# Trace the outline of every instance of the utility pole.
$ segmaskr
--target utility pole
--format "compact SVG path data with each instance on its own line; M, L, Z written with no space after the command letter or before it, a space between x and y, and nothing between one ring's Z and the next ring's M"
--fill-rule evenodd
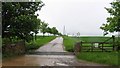
M65 35L65 25L63 28L63 35Z

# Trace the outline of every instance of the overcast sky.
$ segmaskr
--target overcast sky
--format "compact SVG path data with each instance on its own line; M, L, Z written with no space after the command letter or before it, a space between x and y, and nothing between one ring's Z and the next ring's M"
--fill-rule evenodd
M100 26L104 23L106 23L106 19L109 15L109 13L107 13L107 12L104 8L104 7L108 7L112 6L109 4L114 0L41 0L45 3L45 7L44 5L41 10L37 12L39 14L39 18L43 21L44 21L49 24L50 27L54 27L53 26L57 27L58 30L62 33L63 33L63 28L65 25L65 29L66 33L68 33L72 35L73 34L77 34L75 33L80 32L81 35L103 35L103 31L100 28Z

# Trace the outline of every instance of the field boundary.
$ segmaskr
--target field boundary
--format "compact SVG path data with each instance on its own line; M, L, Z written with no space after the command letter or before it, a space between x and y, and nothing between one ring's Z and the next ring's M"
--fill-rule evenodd
M109 38L102 42L90 42L82 41L76 44L79 46L80 46L80 50L83 51L88 51L86 52L93 51L91 52L96 51L100 51L104 52L105 50L105 52L116 51L117 49L117 47L115 43L115 36L113 36ZM112 42L109 42L109 40L112 40ZM107 46L106 47L106 45L107 45ZM78 48L78 47L77 46L77 48Z
M101 52L106 51L104 52L114 51L114 45L110 46L103 46L106 44L113 44L110 42L105 42L107 43L101 42L81 42L81 45L80 43L82 51L103 51ZM83 44L90 44L90 46L83 46ZM87 48L86 50L84 49ZM111 50L106 50L109 49ZM95 50L96 49L98 50Z

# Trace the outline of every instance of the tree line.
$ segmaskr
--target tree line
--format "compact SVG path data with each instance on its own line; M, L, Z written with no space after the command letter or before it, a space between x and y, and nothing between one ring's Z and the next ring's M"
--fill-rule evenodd
M36 16L35 12L39 10L41 10L41 9L45 4L41 1L39 2L2 2L2 38L9 38L11 40L16 38L17 39L21 39L28 42L32 40L33 38L34 40L34 34L35 36L35 40L36 38L36 34L37 34L39 30L43 33L43 37L45 33L48 33L56 35L61 35L56 28L57 27L54 27L50 28L47 23L44 22L37 18L38 15L39 17L38 13Z
M40 29L40 30L43 34L43 37L45 33L53 34L54 36L57 35L62 35L60 32L59 33L56 27L49 28L51 27L47 26L50 24L43 22L41 22Z

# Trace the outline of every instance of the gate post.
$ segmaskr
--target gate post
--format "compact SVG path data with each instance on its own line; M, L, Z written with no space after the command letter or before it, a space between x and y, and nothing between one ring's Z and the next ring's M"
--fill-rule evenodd
M112 35L113 41L113 52L115 49L115 37L116 36Z
M81 48L82 42L77 42L76 44L75 42L74 51L75 55L77 55L81 50Z
M102 44L102 53L103 51L103 42Z

